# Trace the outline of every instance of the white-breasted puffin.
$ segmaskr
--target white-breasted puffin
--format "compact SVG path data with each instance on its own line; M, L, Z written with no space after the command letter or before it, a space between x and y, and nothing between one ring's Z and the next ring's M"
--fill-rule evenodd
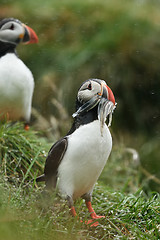
M101 173L111 152L112 146L112 138L108 126L105 124L107 116L109 116L109 125L111 122L111 116L116 104L114 96L110 88L109 88L104 80L96 79L89 79L82 84L78 92L76 103L76 111L73 115L74 119L73 125L67 135L55 143L51 148L48 154L45 165L44 174L40 176L35 180L38 182L45 181L47 190L57 187L62 197L68 200L70 210L72 215L76 217L76 212L73 203L73 201L80 197L84 198L92 219L87 222L90 223L94 220L105 216L97 216L91 205L91 200L93 188ZM96 226L97 222L91 225Z
M38 38L35 32L29 27L22 23L18 20L13 18L6 18L0 21L0 119L6 118L13 121L22 120L26 121L26 130L28 127L28 123L30 119L31 113L32 98L34 89L34 79L32 74L28 67L27 67L17 55L16 48L19 43L26 43L24 44L36 43L38 42Z

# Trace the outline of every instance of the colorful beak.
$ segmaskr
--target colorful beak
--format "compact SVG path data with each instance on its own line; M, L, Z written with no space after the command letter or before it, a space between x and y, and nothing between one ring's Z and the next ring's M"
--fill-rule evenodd
M112 91L106 84L103 80L100 85L101 85L101 91L97 94L100 96L104 98L108 99L108 101L111 101L115 106L115 98Z
M22 42L26 44L37 43L38 42L38 38L34 30L28 26L24 24L23 24L25 32L23 37Z
M100 121L100 129L102 137L103 135L103 128L106 121L107 117L109 117L108 128L111 124L112 120L112 114L114 110L116 107L115 98L112 91L103 81L101 84L101 93L100 95L102 96L98 106L98 118Z
M106 85L108 92L108 100L113 102L114 106L115 104L115 98L111 89Z

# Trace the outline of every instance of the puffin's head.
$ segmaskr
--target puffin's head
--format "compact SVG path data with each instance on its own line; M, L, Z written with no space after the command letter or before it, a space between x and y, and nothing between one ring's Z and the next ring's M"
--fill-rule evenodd
M0 21L0 40L1 42L10 43L16 45L20 43L21 42L28 44L32 43L36 43L38 42L38 38L34 30L22 23L18 20L13 18L6 18Z
M79 102L83 104L94 98L96 98L98 104L99 99L104 98L108 100L113 102L114 106L115 104L115 99L113 94L110 88L109 88L104 80L96 79L90 79L86 81L81 85L81 86L78 92L78 93L77 97Z
M96 107L98 107L98 112L97 110L98 117L100 120L102 127L108 115L110 115L110 117L109 124L110 126L112 113L116 106L116 104L114 96L112 91L108 86L104 80L96 79L89 79L82 84L78 92L77 96L77 100L78 104L77 103L78 108L75 110L77 110L73 115L73 117L77 117L78 115L82 115Z

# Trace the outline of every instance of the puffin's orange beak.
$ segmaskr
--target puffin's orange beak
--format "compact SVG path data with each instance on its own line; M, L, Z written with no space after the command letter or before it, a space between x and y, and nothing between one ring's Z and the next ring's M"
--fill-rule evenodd
M22 42L26 44L37 43L38 42L38 38L34 30L28 26L24 24L23 24L25 31Z
M106 85L108 92L108 100L113 102L114 106L115 104L115 98L113 93L111 89Z

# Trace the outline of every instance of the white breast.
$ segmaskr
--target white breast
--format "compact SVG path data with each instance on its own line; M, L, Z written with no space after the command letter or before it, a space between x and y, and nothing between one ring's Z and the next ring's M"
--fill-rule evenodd
M21 118L24 118L27 122L30 118L31 110L32 97L34 88L34 80L31 72L26 66L15 54L9 53L4 56L0 58L0 113L9 114L9 118L13 120L17 120Z
M92 192L94 185L102 171L111 151L112 145L112 138L109 129L105 124L103 132L103 136L101 136L100 127L100 123L98 119L96 121L80 127L72 134L68 137L68 147L63 159L59 167L58 172L59 179L58 183L58 187L62 195L67 196L71 196L75 199L82 196L84 193Z

